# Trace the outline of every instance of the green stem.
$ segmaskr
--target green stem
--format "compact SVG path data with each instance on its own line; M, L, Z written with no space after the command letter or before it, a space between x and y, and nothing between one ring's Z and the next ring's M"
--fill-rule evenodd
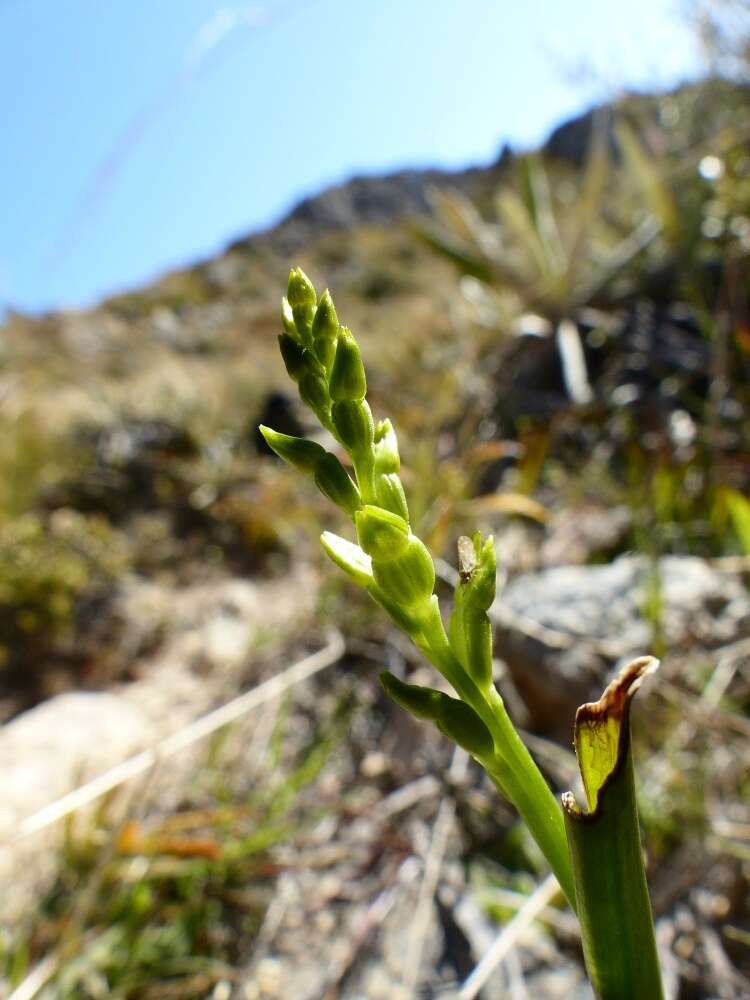
M552 869L572 909L576 911L576 897L563 813L558 801L519 735L508 715L501 697L493 686L490 693L492 705L492 724L490 730L500 751L494 760L487 762L487 770L493 782L513 804L525 822Z
M362 497L363 503L370 504L375 502L374 477L374 461L371 454L360 455L352 454L351 457L355 473L357 483Z
M480 690L455 657L444 631L433 628L422 650L453 686L461 698L476 711L492 735L496 751L493 757L482 761L495 785L511 802L529 828L548 862L572 908L576 910L576 898L562 810L547 782L515 729L499 693L492 685L486 694Z

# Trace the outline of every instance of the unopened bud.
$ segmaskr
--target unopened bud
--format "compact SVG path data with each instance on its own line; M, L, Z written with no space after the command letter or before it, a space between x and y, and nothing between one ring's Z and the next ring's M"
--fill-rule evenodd
M357 583L364 587L369 587L373 582L371 559L360 547L330 532L324 532L321 536L321 542L325 551L331 560Z
M330 293L327 288L319 299L312 326L312 336L316 356L327 371L331 369L335 355L339 326L338 319Z
M313 441L284 434L261 425L259 429L270 448L282 459L301 471L311 473L326 454L325 449Z
M399 477L395 472L390 474L376 476L375 483L375 498L379 506L400 516L408 522L409 518L408 506L403 486Z
M314 481L322 493L348 514L353 517L361 506L361 499L358 489L336 456L325 451L323 456L318 462L314 470Z
M299 390L300 396L305 404L316 413L327 412L330 405L330 400L327 383L322 375L308 370L299 381Z
M343 400L333 404L332 413L332 419L341 441L350 453L358 453L369 452L372 448L374 433L374 424L370 408L366 400Z
M339 333L330 379L330 388L331 396L335 401L346 400L362 400L366 394L366 378L360 351L355 339L347 327L342 327Z
M309 344L311 339L311 327L315 311L316 301L316 295L314 287L305 273L299 268L295 268L290 272L287 293L287 297L291 307L295 326L298 333L303 342Z
M298 334L294 320L292 308L286 296L282 297L282 322L284 329L288 335L295 339L298 339Z
M298 307L303 306L309 306L314 307L316 304L316 294L313 284L301 268L295 268L290 271L288 280L287 297L289 304L293 310Z
M356 519L357 534L362 548L375 560L392 559L406 551L409 543L409 530L407 522L397 515L373 505L365 505L358 513Z
M464 590L467 600L475 610L487 611L495 599L497 564L493 537L489 536L482 544L481 535L477 533L470 539L464 536L460 538L458 543L460 580L459 587Z
M339 330L339 322L332 298L327 288L322 294L318 302L312 328L312 332L314 339L324 338L330 340L335 340Z
M432 595L435 583L435 567L429 552L422 542L415 536L410 534L405 549L393 559L381 560L373 556L373 574L377 584L383 592L407 607L416 607L426 603Z
M382 474L397 473L400 469L400 461L397 438L393 427L389 418L379 422L376 429L374 441L375 449L375 471Z
M303 376L307 369L304 358L305 350L300 343L289 334L285 332L279 335L278 339L281 354L288 374L296 382Z

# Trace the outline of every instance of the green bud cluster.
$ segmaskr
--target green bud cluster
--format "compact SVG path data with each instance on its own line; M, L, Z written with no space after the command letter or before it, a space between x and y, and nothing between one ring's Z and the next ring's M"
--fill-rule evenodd
M327 289L318 298L310 279L297 267L290 272L287 294L282 301L282 332L279 336L280 351L289 376L297 383L300 397L344 448L352 460L362 500L397 515L408 523L409 513L403 486L398 476L400 465L396 435L389 420L375 424L366 398L367 382L360 349L351 331L340 325L334 302ZM350 489L346 505L340 491L336 493L338 505L353 509ZM316 477L316 482L328 496L333 492Z
M396 433L389 419L375 423L366 397L367 381L360 349L351 330L340 325L332 297L326 289L318 298L311 282L299 268L290 273L287 295L282 304L282 331L279 342L283 360L304 401L347 452L355 472L353 481L337 457L316 443L262 429L268 443L283 458L312 477L319 489L354 519L358 545L326 532L321 541L328 556L358 584L363 586L460 691L466 689L483 699L491 682L491 636L486 612L494 596L494 551L491 540L481 546L478 539L464 547L469 565L464 566L451 623L451 639L446 636L435 591L434 561L424 544L411 530L407 500L400 476L400 459ZM423 702L432 706L430 718L459 743L475 753L485 753L492 740L476 709L437 692L401 685L393 679L388 690L412 712Z

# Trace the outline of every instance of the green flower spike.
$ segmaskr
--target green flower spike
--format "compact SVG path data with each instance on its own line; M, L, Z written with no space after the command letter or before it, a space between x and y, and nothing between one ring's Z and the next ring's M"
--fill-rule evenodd
M347 451L354 467L355 483L336 456L314 443L261 428L270 446L285 460L312 476L319 489L354 519L359 545L325 532L321 540L326 553L348 576L367 591L451 685L458 698L435 689L410 685L387 673L380 678L387 693L415 717L428 720L478 759L495 785L517 809L547 859L572 907L580 914L586 964L600 1000L637 997L641 1000L659 1000L662 996L653 927L640 846L629 735L629 703L641 680L656 665L648 658L633 662L607 689L599 702L581 707L576 720L575 743L589 805L584 811L568 793L560 806L512 722L492 681L492 636L488 612L495 596L496 558L492 538L459 539L459 578L447 636L435 590L435 570L430 552L411 530L403 487L398 475L400 463L396 434L389 420L374 424L366 396L366 377L359 349L350 330L341 327L328 291L317 300L310 280L298 268L290 273L287 301L283 302L280 346L288 372L298 382L300 396Z

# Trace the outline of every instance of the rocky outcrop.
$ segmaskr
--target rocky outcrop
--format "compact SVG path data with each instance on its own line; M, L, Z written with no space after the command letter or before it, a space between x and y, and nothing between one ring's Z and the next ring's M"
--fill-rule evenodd
M569 741L577 706L600 695L609 671L622 661L651 651L656 633L669 654L712 649L750 635L750 597L738 579L713 569L706 561L695 557L666 556L654 564L642 557L626 556L604 566L563 566L517 576L499 597L492 610L495 628L495 652L506 664L528 709L533 726Z

